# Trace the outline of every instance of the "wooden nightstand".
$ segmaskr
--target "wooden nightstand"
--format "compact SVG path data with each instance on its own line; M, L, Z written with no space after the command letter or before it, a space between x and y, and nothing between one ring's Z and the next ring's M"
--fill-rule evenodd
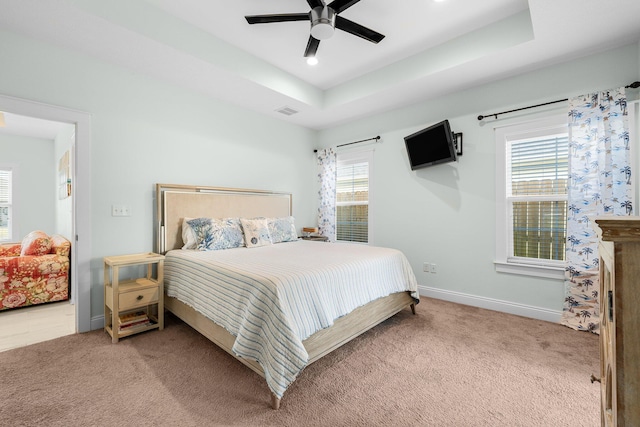
M162 330L164 326L163 279L163 270L164 256L153 253L140 253L127 255L104 257L104 297L105 331L111 335L113 343L117 343L119 338L154 329ZM123 281L119 281L119 267L147 265L146 277ZM153 275L153 264L157 265L155 279Z

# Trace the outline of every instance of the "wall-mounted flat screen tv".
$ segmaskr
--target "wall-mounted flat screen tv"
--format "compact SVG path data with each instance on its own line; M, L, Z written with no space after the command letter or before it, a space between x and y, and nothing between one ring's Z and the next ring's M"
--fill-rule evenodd
M457 151L455 138L452 133L447 119L408 136L404 138L409 159L412 171L418 169L434 165L449 162L457 161Z

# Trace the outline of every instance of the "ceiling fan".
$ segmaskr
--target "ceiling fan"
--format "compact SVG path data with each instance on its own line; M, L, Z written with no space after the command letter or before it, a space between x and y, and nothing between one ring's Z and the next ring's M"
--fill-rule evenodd
M309 20L311 24L310 36L305 50L304 57L315 57L320 41L329 38L333 35L335 28L342 30L374 43L380 42L385 36L379 33L340 16L338 15L361 0L334 0L327 5L323 0L306 0L312 10L307 13L299 13L277 14L244 16L249 24L256 24L293 21L302 21Z

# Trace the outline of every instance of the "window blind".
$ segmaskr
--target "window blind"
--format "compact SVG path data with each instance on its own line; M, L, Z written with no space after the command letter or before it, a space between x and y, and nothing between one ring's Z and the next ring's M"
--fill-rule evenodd
M511 172L511 195L522 195L567 194L566 183L568 172L568 135L559 135L551 138L522 140L511 142L510 168Z
M12 197L12 170L0 170L0 240L8 240L12 238L11 233L11 219Z
M555 135L511 141L508 159L507 200L511 207L512 217L512 257L518 257L560 261L565 260L568 162L568 134Z
M337 213L336 218L337 240L368 243L369 205L369 163L365 161L340 161L339 158L337 165L336 194L337 194L336 207Z

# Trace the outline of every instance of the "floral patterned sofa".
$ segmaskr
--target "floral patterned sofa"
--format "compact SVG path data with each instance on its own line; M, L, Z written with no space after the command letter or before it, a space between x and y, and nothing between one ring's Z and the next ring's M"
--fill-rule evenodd
M69 296L70 241L59 235L49 236L41 231L34 231L26 236L21 243L14 243L0 244L0 310L11 309L49 302L67 300Z

